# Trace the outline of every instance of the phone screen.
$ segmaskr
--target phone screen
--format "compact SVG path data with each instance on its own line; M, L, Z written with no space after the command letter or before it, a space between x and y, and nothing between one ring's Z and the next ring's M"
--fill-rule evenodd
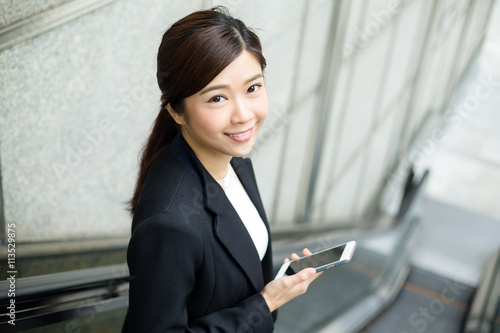
M339 261L345 249L346 245L345 244L338 247L319 252L310 256L299 259L301 260L292 261L286 271L286 275L292 275L297 273L305 268L311 267L315 268L319 267L335 262Z

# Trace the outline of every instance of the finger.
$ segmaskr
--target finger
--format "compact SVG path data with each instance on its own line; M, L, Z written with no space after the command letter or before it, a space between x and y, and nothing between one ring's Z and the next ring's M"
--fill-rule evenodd
M301 282L308 285L311 283L320 276L323 272L324 271L319 272L315 272L317 271L313 268L308 268L309 271L309 269L312 271L304 272L307 274L301 278L305 279Z
M284 263L286 263L290 261L288 258L285 258L284 261Z
M300 258L296 253L293 253L291 256L292 260L296 260Z
M284 278L290 281L288 285L293 286L302 282L310 278L316 274L315 269L313 268L305 268L297 273L289 276L285 276Z
M321 273L316 273L315 268L307 268L302 270L298 273L294 275L290 276L283 277L283 279L288 279L288 290L293 293L296 293L296 296L304 293L307 289L311 282L315 280Z
M303 254L304 256L308 256L312 254L312 253L308 248L304 248L303 250Z
M300 280L304 281L309 279L315 276L316 274L316 270L313 268L306 268L302 270L297 274L295 275L298 275Z
M324 272L317 272L319 273L314 273L312 276L301 282L301 284L305 285L307 287L323 273Z

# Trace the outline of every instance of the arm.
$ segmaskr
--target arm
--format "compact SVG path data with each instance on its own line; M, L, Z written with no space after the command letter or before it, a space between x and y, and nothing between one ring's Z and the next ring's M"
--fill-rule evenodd
M258 293L242 301L234 307L228 308L194 319L188 317L186 302L194 287L196 271L202 263L203 253L203 239L190 225L186 224L165 223L165 219L156 216L143 222L136 228L129 245L128 260L131 278L130 287L130 301L128 315L129 332L198 332L225 331L236 332L243 329L245 331L258 325L261 332L271 332L273 328L272 316L262 295Z

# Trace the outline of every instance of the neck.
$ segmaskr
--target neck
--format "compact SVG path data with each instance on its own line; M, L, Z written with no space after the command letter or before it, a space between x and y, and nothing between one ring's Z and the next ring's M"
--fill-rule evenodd
M203 156L203 154L199 154L195 151L194 151L196 155L202 164L215 180L220 180L224 178L227 174L228 168L229 162L230 164L231 157L223 159L219 159L215 160L207 156Z
M191 148L201 163L214 179L217 180L223 179L227 174L229 164L233 156L231 156L216 152L212 153L199 148L193 140L191 140L190 136L183 133L183 136L185 140Z

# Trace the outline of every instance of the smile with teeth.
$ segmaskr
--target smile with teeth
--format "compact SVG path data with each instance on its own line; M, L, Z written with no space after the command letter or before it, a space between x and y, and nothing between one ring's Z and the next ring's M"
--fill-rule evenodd
M251 129L247 131L242 133L236 134L226 134L229 135L231 137L242 137L250 133L251 131Z
M225 133L227 136L233 140L240 142L247 141L251 138L253 129L253 127L248 130L244 132L236 133Z

